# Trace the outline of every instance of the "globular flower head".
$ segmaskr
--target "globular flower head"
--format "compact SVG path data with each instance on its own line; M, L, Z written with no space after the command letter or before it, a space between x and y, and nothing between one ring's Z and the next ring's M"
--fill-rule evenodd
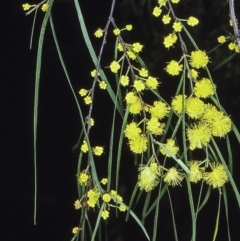
M105 220L109 217L109 211L105 210L104 209L101 213L101 217Z
M107 178L103 178L101 181L102 184L105 185L108 183L108 179Z
M119 28L115 28L113 31L114 35L118 36L119 34L120 36L121 30Z
M221 44L226 42L226 37L222 35L217 38L217 39L220 44L221 42Z
M136 79L138 80L135 80L133 85L137 92L140 92L145 89L145 85L142 80Z
M127 103L128 104L132 104L138 101L138 98L134 92L131 91L127 93L125 99Z
M98 155L96 156L101 156L104 150L104 148L100 146L97 146L92 148L93 154Z
M161 6L166 6L166 4L168 0L158 0L158 2L161 8Z
M80 89L79 93L81 97L82 96L83 97L87 95L89 91L85 89Z
M206 67L209 61L209 57L207 55L205 51L197 50L196 51L192 51L191 53L190 60L190 64L192 67L197 69Z
M204 167L200 167L200 166L202 162L200 161L190 161L189 160L188 165L190 172L188 175L189 181L195 183L196 183L202 179L204 170L205 169Z
M80 230L79 227L74 227L72 230L73 235L74 234L77 234L79 231Z
M180 183L183 179L184 178L184 174L180 172L174 167L173 167L169 169L165 175L163 180L169 185L173 186L173 187L177 185L180 185Z
M32 5L27 4L29 3L24 3L26 4L22 4L23 9L24 11L28 11L31 7Z
M84 99L84 101L86 105L90 105L92 103L92 99L91 96L86 96Z
M42 11L45 12L48 10L49 4L45 3L44 3L41 8Z
M137 53L141 52L144 46L138 42L134 43L132 45L132 50L136 53Z
M174 21L173 28L175 32L181 32L183 26L181 22L177 21L175 23Z
M102 80L99 84L100 89L106 89L107 87L107 83L106 82Z
M124 212L128 209L127 208L125 205L121 204L118 208L119 208L119 211Z
M206 78L202 78L202 79L198 81L195 83L194 92L195 95L200 98L206 98L210 96L210 95L214 95L216 88L216 86L212 83L210 79Z
M222 137L224 137L231 129L231 119L222 112L216 109L216 107L210 104L206 104L208 105L205 105L205 109L204 113L202 117L203 120L210 125L212 133L213 136Z
M224 137L227 133L231 131L231 119L227 116L223 115L219 115L219 117L218 119L216 115L214 121L212 123L212 135L215 136L220 137Z
M81 204L79 199L77 199L74 203L75 210L76 209L80 209L81 208Z
M211 124L213 123L211 122L214 122L216 116L218 117L216 118L222 117L223 113L217 110L217 108L211 104L205 104L205 108L202 118L203 120Z
M126 25L125 29L126 27L126 30L131 31L133 27L131 24L127 24L129 25Z
M166 48L168 48L172 46L176 43L177 39L178 39L176 34L174 33L170 33L168 36L164 37L164 41L163 43Z
M153 162L149 165L151 166L140 166L139 170L140 172L138 178L138 184L139 188L145 190L146 192L150 191L156 187L159 182L159 178L160 174L158 166L156 162ZM153 164L152 166L150 165Z
M159 119L163 119L166 115L167 116L170 110L170 109L164 102L160 101L154 101L154 103L152 107L150 108L149 112L151 113L151 117L155 117Z
M187 129L187 136L190 143L190 150L193 150L197 148L202 148L208 144L210 140L211 136L211 127L209 124L205 123L199 123L199 124Z
M85 153L89 150L88 145L86 140L84 140L82 145L81 146L81 151Z
M154 7L152 14L156 17L159 17L162 12L162 11L159 7L155 6L157 7Z
M196 17L192 17L192 16L188 18L187 24L190 26L196 26L199 22L199 21Z
M159 84L158 80L154 77L148 76L147 80L145 81L147 82L145 82L148 87L149 88L154 90L157 89L157 88Z
M173 76L179 75L183 68L183 65L178 63L177 61L173 60L171 60L168 64L165 69L167 73Z
M78 178L78 181L81 186L86 186L87 184L88 179L89 181L89 175L84 172L81 172Z
M177 114L181 114L183 111L184 109L185 111L185 104L187 96L186 95L182 96L184 95L178 95L174 97L171 104L172 108Z
M167 14L163 16L162 20L164 24L169 24L171 21L171 16L168 14Z
M103 36L103 30L100 28L98 28L95 32L95 34L94 32L95 37L100 38Z
M100 196L100 194L99 190L95 188L96 189L90 189L87 193L88 200L87 202L88 206L94 208L97 203Z
M160 147L160 152L164 155L168 157L171 157L170 152L172 155L176 155L179 150L179 148L177 145L176 147L175 140L171 139L168 139L166 144L164 144L164 147L166 148ZM168 151L165 150L167 149Z
M232 42L228 44L228 48L231 50L235 50L235 48L236 44Z
M113 61L110 65L110 69L113 73L117 73L120 68L120 64L116 61Z
M104 194L103 194L102 198L104 202L108 203L109 202L111 201L111 197L110 194L106 193Z
M129 124L127 124L125 129L124 133L127 138L131 140L132 139L136 139L140 135L142 131L138 126L136 122L132 122Z
M153 134L158 135L162 135L164 126L166 125L164 124L159 122L158 119L159 118L153 117L151 119L147 121L147 124L146 129L152 133Z
M191 98L187 99L186 106L186 112L189 116L190 117L196 119L200 118L203 114L205 109L205 105L203 101L196 97L189 97Z
M127 86L129 83L129 77L126 75L122 75L120 78L120 82L122 86Z
M131 139L129 142L130 149L133 153L138 154L140 154L146 151L147 150L148 142L147 138L144 134L140 135L134 139Z
M228 180L228 177L227 172L225 168L222 164L218 163L214 162L216 163L211 164L212 171L210 172L205 172L203 178L206 182L206 183L214 188L219 188L223 186Z
M129 112L132 114L138 114L142 111L143 107L141 102L139 98L137 96L137 101L129 105Z
M139 70L139 75L142 77L148 77L148 70L144 69L146 68L141 68L141 70Z

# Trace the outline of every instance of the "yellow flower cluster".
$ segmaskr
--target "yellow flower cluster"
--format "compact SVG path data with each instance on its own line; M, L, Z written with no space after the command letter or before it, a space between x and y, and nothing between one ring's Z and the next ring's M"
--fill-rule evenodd
M96 146L92 148L92 150L93 154L97 156L101 156L103 154L104 150L105 149L101 146ZM87 153L89 149L86 139L85 141L84 139L83 143L80 148L83 153ZM94 123L93 119L91 119L90 121L90 125L91 127Z
M188 162L187 164L189 168L190 173L186 175L174 167L167 169L162 167L153 159L146 165L140 165L139 169L138 182L138 187L142 190L148 192L154 189L159 183L161 176L164 182L173 187L178 185L182 182L185 177L191 182L196 183L202 180L206 182L206 183L214 188L220 188L228 181L228 177L227 172L225 168L221 163L215 162L210 163L209 161L207 162L211 171L206 172L206 161L199 161L193 160Z
M190 182L198 183L201 179L202 180L206 181L206 183L214 188L219 188L223 186L228 180L228 177L227 172L225 168L221 163L216 162L210 163L209 161L209 168L212 169L208 172L204 171L206 170L206 165L204 161L203 162L194 160L188 162L188 167L189 165L190 172L188 176Z
M31 10L27 13L30 13L41 6L41 10L44 12L46 12L48 10L49 6L49 1L46 2L48 3L43 3L36 5L38 4L31 5L27 3L22 4L22 7L24 11L26 11Z
M134 153L139 154L146 151L147 149L147 138L146 136L142 134L142 130L138 127L137 123L133 122L132 123L127 125L124 132L125 133L125 137L127 137L129 141L130 150Z
M173 98L171 105L173 110L176 114L180 114L184 112L191 118L196 120L187 130L187 136L190 143L190 149L193 150L197 148L202 148L208 144L212 136L219 137L224 137L231 129L231 119L227 116L221 111L217 110L217 108L211 104L205 104L200 98L204 99L211 96L215 94L216 86L207 78L203 78L196 82L193 89L194 95L188 98L186 95L178 95Z
M172 46L176 43L177 39L178 39L176 34L174 33L170 33L168 36L164 37L164 41L163 43L166 48L168 48Z
M95 32L94 34L96 38L101 38L103 36L103 32L105 32L100 28L98 28Z
M129 112L133 114L139 114L141 112L142 108L142 104L140 99L135 93L131 91L132 92L128 92L125 97L126 102L129 107Z
M157 186L159 182L159 178L161 174L160 171L159 165L154 161L153 161L148 165L144 166L140 166L139 170L140 172L138 176L138 187L141 189L145 190L146 192L150 191L155 187Z
M178 64L180 63L174 60L171 60L168 64L165 69L167 73L173 76L179 75L182 70L183 66L182 64Z
M204 108L202 115L198 117L198 122L187 129L187 133L188 139L190 143L190 149L193 150L196 148L202 148L208 144L212 136L220 137L224 137L231 129L231 119L222 112L217 110L216 107L215 107L210 104L203 104L203 108Z
M109 217L109 212L106 208L106 206L110 207L111 206L117 207L121 212L125 212L127 209L126 205L122 204L118 205L118 202L122 202L123 200L121 196L117 194L118 193L114 190L110 190L112 191L109 193L104 193L102 197L102 199L105 204L104 209L101 213L101 217L105 220ZM115 203L115 205L109 204L109 203L112 199Z
M191 54L190 59L190 63L191 67L195 68L197 69L206 67L209 61L209 59L205 51L197 50L196 51L192 51Z
M96 188L92 189L90 189L87 193L88 200L87 202L88 206L94 208L96 205L100 196L100 191Z
M184 177L184 174L176 169L177 168L173 167L169 169L165 175L163 180L169 185L173 186L173 187L177 185L181 185L180 184Z
M180 185L185 176L182 172L173 167L169 169L166 169L162 167L152 159L148 165L140 165L139 169L138 182L138 187L142 190L146 190L144 191L148 192L154 189L159 183L161 177L162 177L164 182L171 186L175 186Z
M78 181L81 186L86 186L87 184L88 179L89 181L89 174L85 173L86 172L81 172L78 178Z

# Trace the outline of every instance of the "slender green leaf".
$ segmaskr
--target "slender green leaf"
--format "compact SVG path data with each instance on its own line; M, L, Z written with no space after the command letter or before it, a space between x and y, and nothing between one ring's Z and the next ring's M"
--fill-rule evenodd
M219 225L219 221L221 206L221 193L219 189L219 197L218 210L216 218L215 231L214 229L213 241L217 240L216 239L216 238L218 231Z
M34 118L33 123L34 123L33 127L34 137L34 167L35 185L34 190L35 188L34 195L34 224L36 225L37 205L37 136L38 116L38 110L39 92L40 76L41 72L42 60L42 52L44 39L46 28L51 12L52 6L55 0L51 0L53 1L50 1L48 9L44 17L41 28L40 33L38 45L37 56L36 70L35 83L34 107Z

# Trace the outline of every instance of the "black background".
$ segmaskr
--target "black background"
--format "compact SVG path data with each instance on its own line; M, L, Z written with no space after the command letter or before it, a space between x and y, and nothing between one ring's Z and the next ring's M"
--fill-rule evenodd
M73 208L73 204L77 197L76 171L77 163L77 153L72 152L73 145L77 142L81 128L76 106L59 61L50 29L47 30L44 45L40 90L37 158L38 162L38 201L37 226L33 225L34 182L33 159L33 107L36 55L39 31L43 14L39 11L35 28L32 51L29 46L33 15L25 16L21 5L25 2L19 1L1 1L0 6L1 21L0 54L1 97L0 107L1 139L0 165L1 198L3 202L1 206L1 225L0 240L70 240L72 236L71 231L73 227L78 225L79 213ZM91 84L90 71L94 68L85 46L80 30L73 1L55 1L53 8L53 17L57 34L66 64L76 93L83 87L89 88ZM131 42L138 40L146 46L143 54L153 75L166 77L162 67L171 59L172 51L163 55L159 46L166 31L149 15L149 3L157 4L151 1L139 1L139 5L134 1L119 1L115 14L116 22L123 26L131 22L134 27L132 33L125 37ZM193 1L187 0L182 6L176 10L181 16L185 16L194 10L201 23L195 33L199 46L208 50L217 45L215 38L224 33L228 20L228 7L218 1ZM240 80L239 56L235 56L228 64L213 73L219 96L222 104L238 127L240 126L239 94ZM107 20L111 1L100 1L86 0L80 2L89 32L93 33L98 27L104 27ZM183 209L187 201L185 188L177 187L173 195L179 234L179 240L190 240L189 219L189 210ZM217 209L218 190L214 190L211 199L206 207L205 212L199 216L199 225L198 240L211 240ZM124 223L122 216L119 221L111 218L110 233L110 240L144 240L141 231L134 222ZM159 230L162 240L173 240L172 225L168 200L164 200L160 212ZM232 240L239 240L240 236L239 225L239 211L231 186L226 184L229 193L230 221L232 233ZM109 99L105 96L102 104L95 106L95 116L103 116L102 124L110 124L108 116ZM239 145L236 141L233 134L231 134L234 157L234 177L239 187ZM137 176L126 170L122 189L128 199ZM212 55L212 67L231 54L225 49L216 51ZM95 141L103 144L108 142L108 136L105 129L99 129ZM110 37L107 45L109 49L105 54L106 60L102 66L107 66L113 57L111 50L114 44ZM225 221L220 222L220 232L217 240L227 240ZM97 53L101 42L92 38ZM129 159L125 164L131 170L134 161ZM163 84L166 91L172 80L166 80ZM174 94L164 91L168 99ZM236 14L240 17L239 6ZM222 208L222 216L224 220L224 212ZM146 223L151 228L152 223ZM225 141L221 140L220 145Z

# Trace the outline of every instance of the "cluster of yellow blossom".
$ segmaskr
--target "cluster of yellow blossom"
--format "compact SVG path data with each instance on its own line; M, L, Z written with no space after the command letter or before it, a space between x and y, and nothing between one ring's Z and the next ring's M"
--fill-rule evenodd
M240 52L240 48L236 42L236 39L234 42L230 42L228 45L228 49L232 51L236 51L234 52L238 53ZM232 37L231 36L227 36L227 37L223 35L220 35L217 39L218 43L223 44L232 40ZM232 26L232 22L230 19L230 26Z
M223 186L228 180L228 177L227 172L225 168L222 164L218 162L214 162L210 163L210 162L205 163L205 161L198 161L194 160L188 162L188 167L189 165L190 172L188 176L189 181L192 182L196 183L201 180L207 181L206 182L206 183L214 188L219 188ZM206 164L210 165L209 166L210 171L206 171Z
M214 106L210 104L203 104L205 103L198 101L200 102L195 105L195 107L200 109L200 112L202 109L202 114L196 117L197 121L190 126L187 130L187 133L188 139L190 143L190 149L193 150L196 148L202 148L208 144L209 143L212 136L220 137L224 137L231 129L231 119L227 116L221 111L217 110L218 109ZM198 111L195 109L190 109L187 111L197 115ZM196 99L198 98L196 97L191 97Z
M131 91L127 93L125 97L126 102L129 107L129 112L133 114L138 114L140 113L142 109L142 105L141 100L137 95L135 92Z
M116 28L113 30L114 35L118 36L119 34L120 36L121 31L125 30L130 31L131 31L133 27L131 26L133 25L129 24L125 26L126 27L122 29ZM101 38L103 36L104 30L100 28L98 28L95 32L94 34L96 38Z
M97 156L101 156L103 154L104 150L105 149L101 146L96 146L92 148L93 155L94 154ZM84 140L80 148L83 153L87 153L89 149L88 144L86 140ZM91 123L90 124L91 126Z
M153 105L147 105L144 107L146 112L149 112L150 116L149 119L146 119L143 121L146 129L145 132L147 133L143 133L141 129L136 122L130 122L132 123L126 125L125 132L124 130L125 137L127 137L129 141L130 150L135 154L139 154L146 151L147 149L148 140L147 135L150 134L158 135L162 135L164 128L165 124L160 122L162 119L168 115L170 111L170 107L165 103L161 101L154 101ZM140 101L139 97L138 97L133 93L135 92L128 92L126 96L126 101L129 106L129 112L133 113L130 110L132 105L136 105L137 101L141 102ZM143 110L141 106L140 105L138 113Z
M88 105L92 104L91 90L87 90L83 88L82 88L79 90L79 94L82 98L83 96L83 99L86 105ZM99 76L100 76L100 75L99 71L98 74L97 78L96 76L97 74L97 70L95 69L90 72L91 77L96 78L99 84L99 88L104 90L107 89L107 85L106 81L102 80L100 81L98 76Z
M47 3L40 2L42 3L38 4L31 5L27 3L23 4L22 5L23 10L26 11L31 10L28 12L31 12L36 9L40 7L41 5L41 9L44 13L45 12L48 10L49 5L49 1L47 1Z
M173 167L169 169L164 168L159 165L159 164L154 161L156 160L151 160L151 162L147 165L141 165L139 168L138 183L138 187L141 189L145 190L146 192L150 191L155 188L158 184L160 179L160 177L162 177L164 182L171 186L181 185L180 184L184 177L184 174L180 171Z
M207 162L209 167L210 171L206 171L206 161L195 161L197 160L189 161L187 164L190 170L190 174L185 174L180 171L174 167L167 169L161 166L153 159L146 165L140 165L139 169L138 182L138 187L146 191L147 192L153 190L159 183L161 177L164 182L173 187L178 185L182 182L185 177L191 182L196 183L203 179L206 183L214 188L220 188L228 181L228 177L227 172L225 168L221 163L215 162Z
M194 95L187 98L187 96L179 95L175 96L172 101L171 105L173 110L178 114L185 112L189 117L195 120L192 124L187 130L187 136L190 143L190 149L193 150L197 148L202 148L207 145L210 141L212 136L219 137L224 137L231 129L231 119L221 111L217 110L215 106L211 104L206 104L202 99L209 97L215 93L216 88L214 84L207 78L203 78L196 82L193 91Z
M119 211L124 212L127 210L127 206L123 203L123 199L115 190L111 190L109 193L102 190L100 191L97 187L93 187L95 188L89 189L86 193L86 195L83 195L81 199L77 199L74 203L74 205L75 209L79 209L83 207L88 207L95 208L96 205L100 203L100 197L103 204L103 208L100 215L103 219L107 219L109 216L109 211L110 207L114 207L119 209ZM81 186L86 185L91 176L84 171L82 172L81 172L78 178L78 181ZM108 182L108 178L103 178L100 183L104 185ZM115 203L114 204L110 203L111 201Z
M189 63L192 68L190 74L188 72L188 77L190 77L190 75L195 79L198 77L198 73L195 69L205 68L207 65L209 61L209 58L205 52L206 51L198 50L194 50L196 51L192 51L190 56L189 57ZM182 59L181 57L181 60L177 62L176 60L171 60L167 65L165 69L168 74L174 76L178 75L182 72L183 66L183 65L179 63ZM164 40L165 47L167 43L166 44Z
M124 132L129 141L130 150L134 153L139 154L146 151L147 149L147 145L148 141L146 135L142 134L142 130L138 127L137 123L133 122L129 124L126 127Z
M176 43L177 39L177 37L176 33L178 33L182 31L183 27L183 22L187 21L187 25L192 26L192 27L197 25L199 22L199 21L196 17L190 16L189 18L185 20L181 19L175 19L175 21L173 23L172 27L174 31L164 38L164 39L163 43L166 48L168 48L172 46ZM154 6L152 14L156 17L159 17L162 13L164 8L164 10L169 10L167 5L166 5L168 1L166 0L159 0L158 2L158 6ZM169 13L169 11L164 15L162 16L162 20L165 25L171 23L172 18ZM176 4L180 2L180 0L171 0L171 3Z

